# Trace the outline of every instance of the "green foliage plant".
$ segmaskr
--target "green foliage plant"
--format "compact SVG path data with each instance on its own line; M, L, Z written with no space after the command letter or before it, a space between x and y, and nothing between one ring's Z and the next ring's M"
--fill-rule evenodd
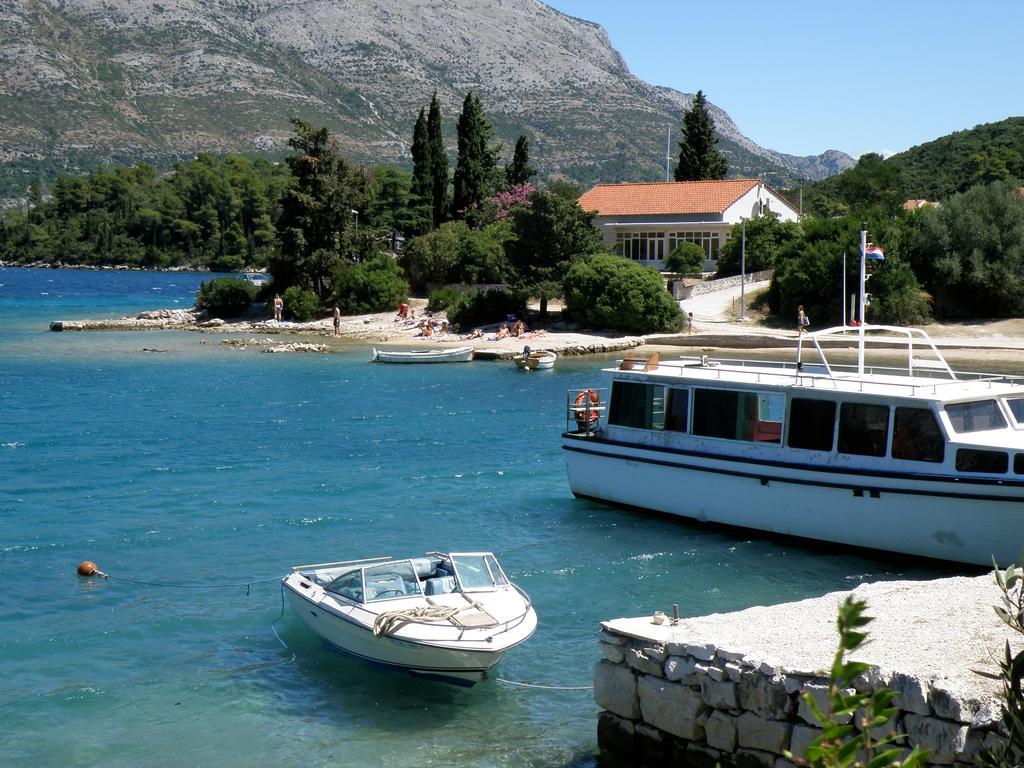
M461 296L461 292L457 289L450 286L443 286L431 292L426 308L432 312L438 312L447 310L457 302Z
M234 318L242 315L247 309L255 296L256 288L249 282L233 277L222 277L202 282L197 296L197 305L211 316L221 318Z
M865 614L866 602L848 596L840 606L837 622L840 643L831 665L827 707L823 711L808 692L803 697L822 729L821 735L811 742L804 757L787 753L786 757L801 765L817 768L916 768L923 766L927 753L915 747L901 760L904 750L896 744L905 736L893 733L876 738L872 734L892 721L898 709L891 705L896 693L887 687L867 692L855 692L854 687L855 680L869 670L870 665L847 658L861 647L867 638L867 633L861 630L874 619Z
M567 314L575 321L588 328L626 331L630 333L646 333L678 331L682 326L683 318L678 306L667 291L658 271L610 254L596 254L575 261L566 273L563 285Z
M523 316L526 310L526 301L523 295L515 292L496 289L492 289L482 292L464 292L448 309L448 318L451 323L463 329L504 321L508 315Z
M737 224L731 228L730 237L720 251L717 266L717 276L724 277L741 274L741 266L749 273L770 269L775 267L783 247L799 239L801 235L799 224L781 221L778 215L769 211L760 216L752 218L743 225Z
M692 275L702 272L707 256L703 248L698 244L691 242L682 242L665 258L665 266L667 271L682 274Z
M1004 657L1000 664L1000 673L1003 689L1002 721L1006 734L1006 739L991 747L985 746L979 752L977 763L981 768L1016 768L1024 764L1024 650L1013 654L1007 641ZM1024 584L1020 567L1013 563L1003 571L993 559L995 581L1000 592L1001 605L994 606L995 613L1009 627L1020 634L1024 634ZM1024 552L1020 557L1024 563Z
M307 322L315 319L318 315L320 307L320 300L314 292L297 285L293 285L286 289L282 297L284 304L284 316L298 322Z
M369 261L352 264L343 263L336 267L332 280L335 302L344 314L361 314L386 311L396 309L400 303L405 302L409 295L409 287L402 275L402 270L390 256L378 255Z
M679 144L679 158L675 173L675 181L717 180L726 178L728 167L725 158L716 148L717 140L714 129L714 121L709 112L706 99L702 91L698 90L689 109L683 115L682 139Z

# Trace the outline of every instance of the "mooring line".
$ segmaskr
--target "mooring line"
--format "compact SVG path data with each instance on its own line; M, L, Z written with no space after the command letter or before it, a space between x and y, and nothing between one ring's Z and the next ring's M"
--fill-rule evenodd
M535 684L514 681L502 678L494 678L498 682L520 687L535 689L552 690L571 691L592 690L594 686L562 686Z

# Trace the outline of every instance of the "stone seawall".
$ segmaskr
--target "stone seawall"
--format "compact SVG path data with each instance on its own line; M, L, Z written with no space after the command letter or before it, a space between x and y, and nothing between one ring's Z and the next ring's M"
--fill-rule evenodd
M691 286L684 286L681 280L673 284L673 297L677 300L683 300L701 295L739 286L742 282L751 283L758 282L770 279L772 275L772 270L764 270L758 272L748 273L744 276L736 275L724 278L702 282Z
M679 760L703 768L722 766L789 768L786 751L800 757L821 729L802 695L809 693L823 710L827 702L829 668L839 640L835 627L838 606L848 593L833 593L820 598L738 612L654 624L651 617L604 622L598 639L602 657L595 669L594 699L602 709L597 736L602 749L640 764ZM991 606L1000 600L991 575L924 582L889 582L860 585L853 594L867 601L870 639L853 658L873 665L858 681L861 691L887 687L896 691L897 714L890 728L907 735L905 744L930 750L927 763L968 768L981 746L1001 739L1000 681L994 679L1007 642L1019 647L1021 639L997 619Z

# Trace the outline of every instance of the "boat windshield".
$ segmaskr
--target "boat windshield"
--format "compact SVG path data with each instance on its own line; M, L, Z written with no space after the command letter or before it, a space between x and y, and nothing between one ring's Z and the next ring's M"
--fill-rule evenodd
M475 591L492 590L500 586L506 586L508 582L495 557L488 552L487 553L453 555L451 557L459 583L464 591Z
M1007 423L995 399L988 400L951 404L946 405L945 409L954 430L958 433L966 433L1007 428Z
M413 564L408 560L390 562L363 569L365 584L365 601L368 602L410 596L421 596L422 592Z

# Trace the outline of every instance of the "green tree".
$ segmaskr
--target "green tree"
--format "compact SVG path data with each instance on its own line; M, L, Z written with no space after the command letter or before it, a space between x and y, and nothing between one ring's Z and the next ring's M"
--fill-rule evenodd
M332 283L334 301L345 314L361 314L386 311L397 308L399 304L407 300L409 293L409 286L402 276L402 270L390 256L379 255L368 261L355 264L342 262L335 267Z
M618 330L633 333L665 332L679 330L682 326L682 315L677 304L666 290L660 275L656 270L610 254L596 254L574 261L565 276L564 291L567 312L572 319L588 328Z
M465 217L471 208L478 205L495 191L496 183L498 149L490 145L494 130L485 115L479 98L470 91L465 98L457 126L458 142L458 156L454 179L453 208L457 216Z
M713 121L707 107L707 103L702 91L698 90L690 109L683 113L682 139L679 144L679 160L675 172L675 181L690 181L724 179L728 169L726 160L716 148L718 140L715 136Z
M703 248L698 244L691 242L682 242L665 258L665 266L667 271L682 274L690 274L702 272L707 256Z
M1024 313L1024 200L1015 194L1015 188L1003 182L993 182L954 196L940 207L920 210L908 218L901 240L901 252L915 273L934 298L934 312L940 318L1016 317Z
M429 146L430 162L430 173L432 188L431 196L433 223L435 228L447 219L448 207L448 157L444 146L440 105L435 91L432 97L427 122L427 138Z
M224 277L202 282L197 297L197 305L211 316L221 318L234 318L243 314L252 301L255 295L255 287L246 281L236 278Z
M541 191L535 191L529 197L530 205L514 208L511 213L515 238L508 241L506 248L514 275L514 286L540 301L541 317L546 315L548 301L561 295L561 281L573 257L589 255L604 250L601 235L593 225L594 212L584 212L576 202Z
M504 282L508 273L505 244L514 236L508 223L497 223L478 230L470 228L465 221L445 222L439 228L408 243L402 255L402 262L413 287L420 291L426 290L430 284L459 283L471 284Z
M432 165L431 146L428 137L427 120L425 110L421 108L414 126L411 152L413 163L411 194L417 197L417 201L433 201Z
M529 140L525 135L521 135L516 142L513 158L510 164L506 165L505 170L506 182L511 187L527 184L538 171L529 165Z
M731 229L729 239L720 250L717 267L719 276L723 277L740 274L744 249L745 251L745 271L749 273L773 268L777 262L779 253L783 246L796 240L799 236L799 228L796 223L780 221L778 214L768 211L762 215L749 220L744 224L735 224ZM745 228L745 249L743 245L744 241Z
M286 289L282 295L285 316L297 322L307 322L316 318L320 308L320 302L316 294L309 290L298 285L293 285Z
M349 166L326 128L316 128L300 119L294 119L295 134L288 142L294 153L285 159L293 178L292 184L282 197L279 227L281 242L280 255L271 262L270 269L277 286L302 285L322 297L327 293L329 276L341 257L345 235L354 224L354 211L366 210L365 177L357 168Z

